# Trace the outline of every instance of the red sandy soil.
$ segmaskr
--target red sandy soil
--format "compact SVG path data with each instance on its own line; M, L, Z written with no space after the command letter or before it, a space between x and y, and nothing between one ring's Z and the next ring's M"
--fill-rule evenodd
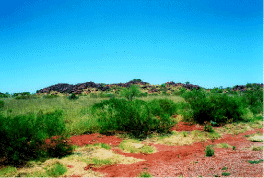
M89 165L83 169L87 170L90 169L98 172L105 173L107 177L137 177L139 173L146 171L154 177L177 177L181 176L196 177L200 176L213 177L216 175L223 177L222 172L228 172L232 174L227 177L263 177L263 162L256 164L251 164L246 161L251 160L256 160L263 159L263 151L256 151L244 150L241 148L249 148L253 145L262 146L263 142L254 142L248 141L244 135L250 135L260 131L263 135L263 128L261 129L257 129L233 136L225 133L222 138L218 140L214 140L214 144L210 139L206 142L198 142L191 145L183 146L170 146L150 143L150 145L155 146L158 152L152 154L132 153L125 153L117 147L123 139L113 136L107 136L99 134L82 135L78 136L72 136L70 139L72 143L81 146L88 144L101 143L105 143L111 145L113 151L124 156L137 158L147 160L144 161L126 165L122 164L109 165L98 168L93 167L93 165ZM215 156L209 157L205 157L205 149L207 145L217 144L220 143L226 143L232 146L236 146L236 150L234 151L230 148L214 148L215 152ZM193 125L189 125L183 122L178 122L177 127L173 127L172 130L181 131L203 130L203 126ZM72 175L72 177L80 177L83 175ZM227 170L222 170L223 167L227 167Z

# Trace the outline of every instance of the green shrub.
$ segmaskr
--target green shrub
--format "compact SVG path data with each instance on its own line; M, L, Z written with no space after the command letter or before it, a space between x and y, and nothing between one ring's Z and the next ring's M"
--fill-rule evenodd
M98 98L98 95L94 93L91 93L89 94L90 98Z
M178 107L178 105L171 100L167 99L154 99L148 102L149 104L150 109L152 114L156 115L167 114L170 116L172 116L172 115L177 113Z
M23 96L21 95L14 98L17 99L29 99L31 97L27 96Z
M0 98L8 98L9 96L9 94L7 93L3 94L5 93L0 93Z
M140 88L136 85L132 85L128 88L126 88L122 90L121 95L125 97L127 99L131 101L132 101L133 98L137 96L141 93L140 90Z
M152 175L150 173L146 172L142 172L137 176L140 177L152 177Z
M148 95L148 93L146 91L145 93L141 93L137 96L140 97L147 97Z
M186 88L182 87L180 87L179 91L180 89L180 96L181 96L188 90Z
M0 110L4 108L4 101L2 100L0 100Z
M214 149L210 148L213 146L207 146L205 152L206 153L206 157L210 157L214 155Z
M131 100L128 101L124 99L118 99L112 98L109 100L105 100L100 103L94 104L91 108L91 112L93 115L97 115L101 128L101 133L106 132L109 130L115 130L126 131L131 132L134 136L139 137L147 134L151 131L156 130L160 132L165 132L169 130L169 128L173 126L174 122L170 120L169 115L159 113L160 119L155 118L151 112L151 111L147 102L140 100L131 101Z
M8 166L7 167L0 169L0 177L9 177L14 176L14 175L17 171L18 170L14 167Z
M211 125L205 125L204 127L204 131L211 132L213 132L214 131Z
M189 91L184 93L182 96L185 100L186 102L190 104L191 108L191 111L189 111L193 117L195 121L203 125L204 121L209 121L209 119L213 119L211 117L210 111L211 112L212 105L207 97L207 93L203 92L205 91L196 90L192 90L194 91Z
M63 165L59 163L57 163L54 165L49 169L46 168L46 172L48 176L53 177L57 177L64 174L66 171L67 173L67 168Z
M50 98L54 98L58 97L58 95L52 94L46 94L48 95L44 95L43 98L49 99Z
M164 92L163 90L162 95L169 96L170 96L170 93L167 93L165 90Z
M255 114L261 113L263 110L263 92L262 90L258 90L254 89L256 90L247 90L244 92L243 99L245 100L243 100L249 107L251 111Z
M75 100L79 98L75 93L72 93L69 97L70 100Z
M55 135L60 135L65 131L65 127L64 122L62 116L62 111L57 110L52 113L43 114L39 113L37 117L35 114L22 115L18 115L13 118L0 115L0 135L1 133L0 142L0 154L7 157L9 162L13 164L17 164L24 160L28 160L32 158L37 158L41 156L48 156L54 154L49 151L49 153L39 149L40 147L37 148L36 146L41 146L46 138L49 138ZM54 149L55 151L60 150L64 151L61 144ZM65 139L63 135L62 138Z
M223 93L223 89L220 89L216 87L213 89L212 88L210 92L213 93Z
M152 93L151 95L154 96L158 96L160 94L156 93Z
M201 124L202 124L206 121L210 122L210 120L217 123L226 123L229 119L233 119L235 121L242 120L242 115L246 112L245 109L245 104L244 106L238 98L239 97L230 97L226 95L228 94L209 94L204 91L200 90L192 90L194 91L190 91L183 94L183 99L184 97L185 101L189 103L191 107L191 111L189 111L193 117L195 121Z
M264 159L259 159L261 160L247 161L251 164L257 164L264 161L262 160Z
M105 98L112 98L116 97L116 95L112 93L106 93L105 95L104 93L102 97Z
M236 97L230 97L226 94L222 94L224 95L211 95L209 99L212 104L211 117L213 118L212 120L218 123L222 122L226 123L228 119L233 119L234 122L241 120L242 120L242 116L245 111L245 105Z
M231 175L231 173L227 172L223 172L222 174L223 176L227 176Z

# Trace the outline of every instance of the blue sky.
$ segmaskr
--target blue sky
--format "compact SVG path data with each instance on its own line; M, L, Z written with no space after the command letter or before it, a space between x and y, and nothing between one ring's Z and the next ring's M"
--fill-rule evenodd
M9 0L0 2L0 92L7 92L11 93L28 91L32 93L39 89L59 83L65 83L74 84L92 81L96 83L124 83L136 78L152 84L160 84L171 81L184 83L188 81L206 88L225 87L250 83L263 83L263 0L176 0L156 0L151 1L143 0L125 0L113 1L93 0L89 1L79 0Z

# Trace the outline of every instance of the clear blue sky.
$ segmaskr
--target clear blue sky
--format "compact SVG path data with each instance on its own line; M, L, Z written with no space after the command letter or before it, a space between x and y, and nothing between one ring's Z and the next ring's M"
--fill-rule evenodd
M32 93L39 89L59 83L65 83L74 84L92 81L96 83L124 83L135 78L140 79L151 84L160 84L171 81L184 83L188 81L206 88L220 87L231 87L248 83L263 83L263 0L152 0L125 0L113 1L93 0L89 1L79 0L8 0L0 2L0 92L7 92L11 93L28 91Z

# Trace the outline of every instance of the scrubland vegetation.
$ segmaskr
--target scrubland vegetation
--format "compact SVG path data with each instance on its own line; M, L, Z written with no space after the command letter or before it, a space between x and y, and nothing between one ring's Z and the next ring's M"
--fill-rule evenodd
M171 94L166 91L165 86L160 86L161 94L150 94L140 91L139 87L133 85L129 88L122 89L117 87L106 93L101 92L78 95L73 94L69 95L61 94L31 94L27 92L20 94L9 95L8 93L0 95L0 156L8 158L8 162L13 165L32 160L40 160L57 157L62 157L71 154L74 148L63 141L73 135L79 135L89 133L98 133L109 134L118 131L122 131L128 134L131 138L144 139L151 137L153 133L163 134L172 134L170 130L178 121L171 116L176 115L181 115L184 121L199 124L204 124L204 130L209 133L214 133L212 126L221 126L232 123L253 123L262 121L263 107L263 89L250 84L248 84L249 89L242 94L238 92L229 91L228 93L223 93L223 89L214 89L209 91L202 89L187 90L184 88L180 88ZM53 147L49 148L42 148L45 139L60 135L59 139L54 142L58 143ZM63 166L58 164L51 170L58 170L47 176L58 176L55 172L65 172ZM207 147L206 152L206 156L212 156L214 152L211 147ZM145 172L142 176L149 175Z

